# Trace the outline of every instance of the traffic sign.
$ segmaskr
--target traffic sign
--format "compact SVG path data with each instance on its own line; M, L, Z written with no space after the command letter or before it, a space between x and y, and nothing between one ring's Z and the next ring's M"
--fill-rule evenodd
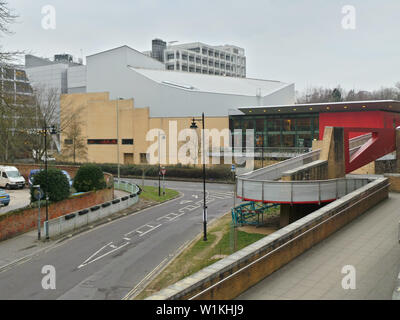
M165 168L162 168L161 171L162 175L165 175L167 171Z
M41 200L44 196L44 192L39 188L35 189L34 188L33 195L36 200Z
M235 172L236 170L236 168L234 164L232 164L231 167L231 172Z

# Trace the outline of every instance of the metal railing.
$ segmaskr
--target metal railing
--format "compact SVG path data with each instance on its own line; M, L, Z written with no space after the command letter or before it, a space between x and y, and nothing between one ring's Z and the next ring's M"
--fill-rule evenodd
M370 179L360 179L356 178L344 179L346 178L315 181L276 181L282 177L284 173L315 161L319 160L321 151L319 149L278 163L238 176L237 183L237 196L245 200L282 203L318 203L335 200L369 183ZM364 143L370 139L371 134L367 134L350 140L350 155L357 151Z

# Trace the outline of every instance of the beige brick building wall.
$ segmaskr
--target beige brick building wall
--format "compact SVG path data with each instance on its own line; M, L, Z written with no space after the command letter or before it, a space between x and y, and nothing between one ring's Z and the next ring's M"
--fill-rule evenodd
M151 145L157 142L157 137L152 141L146 141L146 136L151 129L162 129L166 136L165 161L161 161L162 164L170 164L170 158L179 162L177 152L187 141L175 142L182 129L189 129L193 118L182 117L151 118L149 114L150 108L135 108L134 99L122 100L109 100L109 92L98 93L67 94L61 95L61 115L79 110L79 118L81 122L82 135L86 141L90 139L117 139L117 109L118 107L119 137L119 155L121 164L139 164L145 162L144 157ZM114 144L87 144L87 157L77 156L76 162L117 163L118 159L117 152L118 146ZM229 129L229 117L205 117L205 128L218 130ZM66 133L61 132L61 140L62 156L65 144ZM122 145L122 139L133 139L133 145ZM195 117L200 119L201 110ZM200 129L202 125L198 120L197 124ZM63 159L71 162L71 158L67 159ZM222 137L219 143L223 144Z

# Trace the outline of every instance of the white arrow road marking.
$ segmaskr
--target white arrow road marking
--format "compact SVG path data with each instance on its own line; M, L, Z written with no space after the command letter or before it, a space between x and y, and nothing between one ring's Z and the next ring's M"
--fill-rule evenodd
M114 242L110 242L110 243L104 246L97 251L93 254L81 264L78 268L79 269L92 263L114 252L124 247L129 244L129 242L125 243L122 245L118 247L117 247L114 245L111 244ZM92 260L92 258L96 256L97 254L107 247L110 247L114 249Z
M182 200L180 203L180 205L185 204L192 202L191 200Z
M192 195L192 197L195 197L193 198L198 199L198 195Z

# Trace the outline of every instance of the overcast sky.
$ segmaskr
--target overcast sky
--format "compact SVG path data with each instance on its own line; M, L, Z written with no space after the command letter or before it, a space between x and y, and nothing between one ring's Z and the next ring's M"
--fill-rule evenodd
M126 44L139 51L150 50L152 39L157 37L166 41L193 42L198 41L213 45L232 44L245 48L247 58L247 77L278 80L295 84L298 91L311 86L324 86L333 87L339 84L346 89L377 89L383 86L393 86L400 78L400 0L394 0L245 0L142 0L115 0L111 1L93 0L9 0L9 4L20 17L12 27L14 35L1 38L2 45L7 49L24 50L40 56L51 57L56 53L70 53L79 58L101 51ZM47 30L42 27L42 7L52 5L56 11L56 28ZM352 5L356 10L355 29L343 29L342 20L346 15L341 12L344 5Z

